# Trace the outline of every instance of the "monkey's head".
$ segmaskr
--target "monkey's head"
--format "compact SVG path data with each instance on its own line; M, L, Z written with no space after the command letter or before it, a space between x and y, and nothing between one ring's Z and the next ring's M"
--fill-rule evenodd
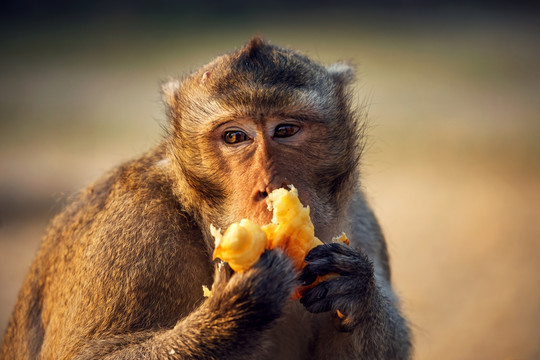
M275 46L255 36L241 49L220 57L184 79L171 81L163 86L163 92L171 123L168 139L172 165L177 183L177 193L187 210L193 212L205 228L210 223L222 228L242 218L248 218L260 224L269 223L272 213L267 209L266 196L274 189L292 184L297 188L301 201L310 207L316 233L323 240L335 234L338 219L347 204L358 178L358 166L362 144L362 125L352 109L349 86L354 80L353 70L347 65L340 63L325 67L294 51Z

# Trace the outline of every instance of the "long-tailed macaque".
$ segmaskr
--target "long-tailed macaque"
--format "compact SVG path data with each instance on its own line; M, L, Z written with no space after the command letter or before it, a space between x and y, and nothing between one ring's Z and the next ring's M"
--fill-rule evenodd
M256 36L240 49L218 58L185 78L172 80L163 85L163 97L170 123L161 144L139 158L121 165L77 195L66 209L54 218L26 278L0 348L1 359L408 359L411 351L410 334L391 287L387 249L381 230L361 191L359 183L359 167L363 141L363 116L353 110L351 98L354 75L350 65L340 63L325 67L294 51L273 45ZM293 270L290 259L279 250L268 250L249 271L233 274L227 266L218 266L212 261L213 239L209 232L210 224L222 229L244 217L263 225L272 219L265 200L272 190L292 184L297 188L302 203L309 205L317 236L326 243L312 250L306 258L307 265L300 275ZM317 275L339 274L309 289L299 301L290 299L296 286L313 282ZM330 242L344 230L350 236L350 246ZM203 297L202 285L212 287L211 297Z

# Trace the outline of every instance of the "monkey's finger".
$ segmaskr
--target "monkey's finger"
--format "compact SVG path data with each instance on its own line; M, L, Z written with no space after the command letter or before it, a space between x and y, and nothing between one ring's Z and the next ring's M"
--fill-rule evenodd
M293 265L291 259L287 256L279 249L275 249L271 250L267 250L263 253L259 259L252 267L252 269L269 269L278 266L285 271L292 271Z
M214 281L212 285L212 291L218 291L226 286L226 285L234 273L228 264L224 262L220 260L215 262Z
M330 311L332 308L332 300L328 296L328 283L324 282L306 291L300 300L301 304L310 312L314 313L318 313Z
M339 244L326 244L315 247L311 250L305 258L307 263L300 280L309 279L314 275L323 275L338 270L337 265L338 261L337 256L340 255L336 252L335 245Z
M306 266L298 278L298 280L301 286L306 286L311 284L316 280L317 276L314 272L310 271L310 269Z
M306 265L301 274L299 280L302 282L311 280L315 276L322 276L330 273L334 273L345 276L357 271L356 270L359 265L355 259L336 257L334 254L328 253L327 256L312 260Z
M282 252L271 250L264 253L255 265L245 272L235 273L227 285L227 287L233 294L237 291L247 292L251 294L255 292L260 293L278 293L285 292L285 297L292 292L296 284L295 274L293 269L292 260Z
M300 280L310 280L313 275L323 275L332 272L342 275L358 274L360 276L369 275L373 270L373 266L371 261L363 252L352 249L347 249L347 246L340 244L329 244L316 247L305 259L308 264L305 268ZM321 249L314 252L317 248Z
M305 286L313 283L318 276L323 276L333 272L336 273L338 272L334 271L337 267L333 262L327 259L321 259L313 263L309 263L305 266L300 275L298 279L301 285Z
M302 303L307 311L311 313L315 313L316 314L331 311L332 307L331 302L325 299L321 300L307 302L305 301Z
M355 277L349 276L340 276L324 281L311 289L305 291L300 301L307 309L314 312L327 311L334 311L339 310L345 314L356 313L355 306L363 301L363 297L366 292L366 285Z
M309 262L319 258L328 256L329 253L337 255L351 256L355 256L357 253L357 251L351 247L341 243L333 243L329 244L326 244L318 246L314 248L306 255L305 260L307 262Z
M342 298L337 299L333 305L332 310L336 309L337 315L336 315L339 320L339 330L343 332L351 332L356 328L359 323L358 315L362 312L358 307L358 299L353 296Z
M331 309L335 310L338 308L334 305L341 304L343 309L348 308L348 306L343 306L343 300L348 298L352 293L356 292L354 284L356 282L354 278L340 276L326 280L320 283L312 288L305 291L300 301L306 306L311 305L311 303L325 301L329 303L323 306L331 306ZM320 307L324 305L323 304L316 305Z

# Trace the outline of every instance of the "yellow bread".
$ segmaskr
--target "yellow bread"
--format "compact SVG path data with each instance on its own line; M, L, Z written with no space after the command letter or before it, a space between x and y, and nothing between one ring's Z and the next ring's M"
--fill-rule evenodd
M298 191L292 185L289 190L283 188L277 189L270 193L267 199L268 209L273 212L272 222L261 227L248 219L243 219L238 223L231 224L224 234L211 225L211 232L215 239L215 248L213 258L219 258L228 263L234 271L241 272L248 270L259 258L266 249L280 248L292 259L295 269L299 272L305 265L304 258L312 248L323 244L321 240L314 236L314 227L310 217L310 209L302 205L298 197ZM335 237L334 241L349 242L343 233L339 239Z
M297 190L292 185L289 190L283 188L277 189L270 193L267 200L269 210L273 210L273 215L272 222L262 227L267 235L269 249L280 248L293 260L294 266L297 270L301 270L304 266L304 258L311 249L324 243L314 236L314 227L310 217L310 211L309 207L303 207L299 199Z
M213 256L215 258L217 257L228 263L234 271L241 272L245 271L255 264L267 247L267 238L266 233L262 230L260 226L247 219L243 219L238 223L232 223L223 235L211 225L211 232L215 239L215 248Z
M303 207L299 200L296 188L291 185L290 190L279 188L270 193L267 200L268 209L273 211L272 222L262 227L245 218L238 223L231 224L223 235L212 226L211 232L216 241L214 253L214 258L219 258L228 263L233 270L241 272L250 268L259 258L265 249L281 248L293 261L295 268L299 270L303 269L305 256L313 247L323 244L320 240L314 236L314 227L309 216L309 207Z

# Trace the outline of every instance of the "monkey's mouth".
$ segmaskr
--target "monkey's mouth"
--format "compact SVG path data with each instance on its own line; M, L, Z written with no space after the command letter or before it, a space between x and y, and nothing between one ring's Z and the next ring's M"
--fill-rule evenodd
M271 223L273 215L272 211L269 210L265 202L263 202L264 206L258 211L253 215L255 215L255 219L253 221L262 226Z
M273 213L268 207L268 203L264 200L268 197L267 193L265 197L261 194L261 198L259 201L251 202L244 207L234 212L234 217L230 223L238 222L242 219L248 219L261 226L271 223Z

